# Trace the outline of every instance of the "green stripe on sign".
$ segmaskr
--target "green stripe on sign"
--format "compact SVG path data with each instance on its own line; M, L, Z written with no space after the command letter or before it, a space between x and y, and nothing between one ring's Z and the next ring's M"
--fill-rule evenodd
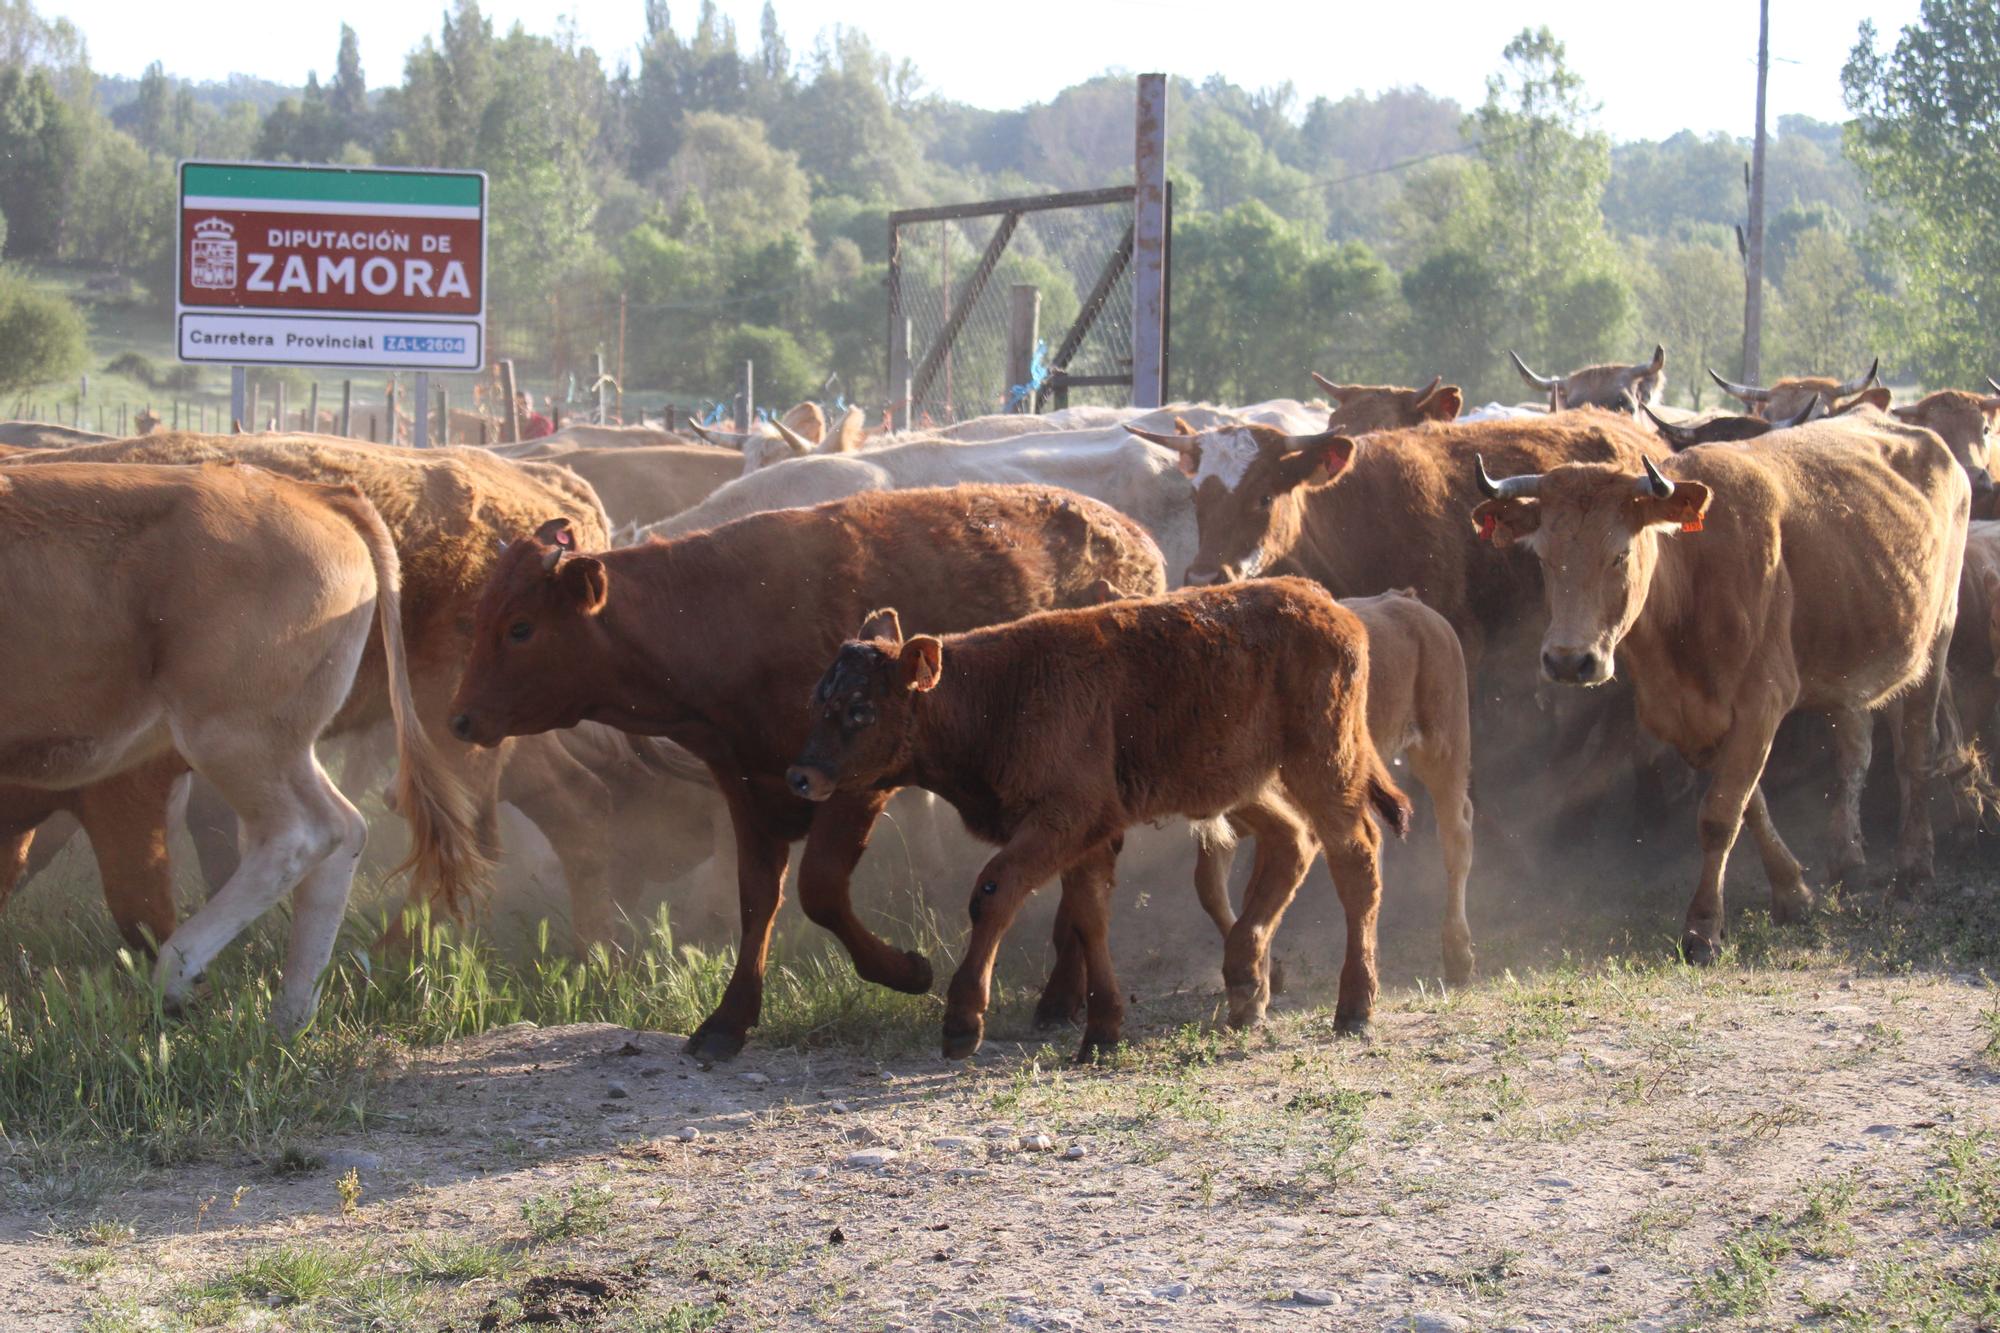
M250 199L478 207L482 182L474 175L327 168L315 169L264 166L188 164L183 170L183 194L191 196L219 196Z

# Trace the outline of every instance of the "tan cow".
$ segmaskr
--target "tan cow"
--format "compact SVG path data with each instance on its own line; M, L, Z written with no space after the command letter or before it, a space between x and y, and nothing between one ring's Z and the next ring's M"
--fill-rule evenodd
M402 559L403 626L418 717L435 736L448 766L473 795L481 849L491 859L499 850L498 799L509 750L476 751L448 738L446 704L470 650L472 602L506 538L559 512L597 543L609 537L604 513L589 485L563 469L541 464L514 464L477 448L440 448L422 452L319 436L163 434L9 458L0 474L62 462L178 464L239 461L303 480L349 484L367 496L388 526ZM532 743L553 747L538 768L574 779L538 781L515 794L514 803L548 835L564 865L577 933L585 939L605 937L611 923L605 881L610 850L601 844L612 814L609 795L552 738ZM366 730L389 716L390 695L380 684L380 635L372 638L357 686L331 724L330 735ZM164 875L131 891L152 904L113 905L114 917L122 922L171 919L170 886Z
M85 789L178 756L216 784L242 820L244 857L235 874L163 945L154 973L169 1005L182 1003L208 962L288 891L295 891L294 923L274 1022L291 1032L311 1016L366 837L366 823L320 768L312 746L348 699L371 640L382 645L366 658L394 724L400 764L398 802L413 827L413 861L423 881L454 902L485 870L474 839L472 802L419 724L404 642L397 556L390 534L370 503L352 488L306 485L254 467L161 468L60 463L0 473L0 554L12 633L0 635L0 782L49 792Z
M1982 738L1987 753L1993 752L1993 712L2000 700L2000 520L1972 521L1968 530L1964 568L1960 586L1960 623L1953 639L1951 657L1955 700L1966 728Z
M1520 375L1529 385L1547 394L1550 412L1589 406L1630 413L1657 403L1664 391L1664 347L1657 345L1648 363L1599 365L1583 368L1562 376L1538 376L1512 350L1507 354Z
M1368 598L1342 599L1339 604L1355 614L1366 628L1369 669L1367 713L1369 735L1386 763L1404 760L1432 798L1446 873L1446 906L1441 945L1446 979L1458 985L1470 980L1476 966L1464 895L1472 861L1474 811L1470 795L1472 749L1466 669L1457 636L1444 618L1423 605L1408 588ZM1227 893L1232 849L1207 840L1198 849L1196 889L1204 910L1227 940L1236 919Z
M1423 390L1391 386L1337 384L1313 371L1312 379L1327 393L1333 408L1327 429L1349 436L1420 425L1428 421L1452 422L1463 410L1462 392L1457 385L1441 385L1441 377L1435 377Z
M1933 726L1957 605L1970 490L1963 471L1935 435L1870 410L1772 435L1752 446L1710 446L1634 471L1614 465L1573 464L1496 483L1476 473L1490 497L1471 510L1473 526L1500 547L1520 542L1539 557L1551 616L1540 653L1544 676L1558 684L1600 685L1620 663L1632 682L1640 722L1711 778L1698 812L1703 865L1681 943L1686 958L1701 964L1715 959L1723 933L1722 883L1726 859L1746 819L1759 844L1777 919L1795 918L1812 904L1798 864L1772 824L1759 784L1774 734L1785 715L1800 709L1829 712L1835 720L1838 797L1833 815L1834 873L1843 877L1863 864L1858 806L1872 739L1871 711L1902 695L1896 750L1903 811L1897 866L1908 881L1931 872L1932 838L1923 786L1932 775Z
M1982 519L2000 517L1994 513L1994 481L1989 471L1988 434L2000 413L2000 392L1990 396L1955 390L1940 390L1912 404L1889 409L1897 419L1936 432L1967 472L1973 495L1973 516Z
M601 500L614 529L659 522L698 504L719 488L746 473L746 455L703 443L605 449L579 449L551 457L548 464L567 469L588 483Z
M1782 378L1768 387L1728 381L1711 370L1707 372L1718 386L1747 404L1753 414L1771 420L1796 418L1807 409L1815 396L1823 399L1829 412L1837 413L1847 406L1847 400L1878 384L1879 357L1862 377L1840 382L1826 376L1802 376Z
M50 423L31 421L0 422L0 445L21 449L59 449L78 444L100 443L116 437Z

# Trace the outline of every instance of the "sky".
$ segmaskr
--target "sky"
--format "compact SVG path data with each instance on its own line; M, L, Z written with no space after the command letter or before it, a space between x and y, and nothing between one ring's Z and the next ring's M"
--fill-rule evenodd
M1685 0L1668 4L1616 0L1539 0L1515 5L1449 0L1346 4L1332 0L1021 0L991 5L952 0L778 0L777 13L795 57L809 53L819 34L839 24L860 28L888 53L913 61L930 90L983 108L1004 109L1047 100L1064 87L1104 72L1162 71L1199 80L1215 72L1253 90L1290 81L1306 100L1417 85L1475 106L1508 38L1525 26L1547 24L1568 44L1570 59L1602 106L1598 123L1616 139L1661 138L1683 128L1748 134L1754 120L1757 7L1753 0ZM278 29L270 0L204 0L197 5L140 10L129 0L43 0L42 13L69 17L82 30L98 70L135 77L155 58L172 74L204 82L240 72L295 85L312 69L329 76L343 18L356 28L370 86L399 82L404 55L440 26L441 0L342 0L288 12ZM1919 0L1772 0L1771 124L1783 113L1844 120L1838 76L1862 18L1872 18L1885 43L1916 16ZM483 0L498 29L519 21L532 31L549 31L565 15L614 70L643 37L642 0L573 0L569 5ZM745 47L755 47L762 0L719 0ZM678 29L691 29L700 0L668 0Z

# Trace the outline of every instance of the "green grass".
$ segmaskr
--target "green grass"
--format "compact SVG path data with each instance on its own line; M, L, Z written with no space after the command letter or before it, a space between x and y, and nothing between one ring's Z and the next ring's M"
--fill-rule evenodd
M326 1246L302 1244L281 1246L251 1258L233 1270L199 1285L193 1294L199 1303L251 1301L280 1306L309 1302L328 1294L361 1271L366 1256L341 1252Z
M460 1283L480 1279L504 1276L515 1267L515 1261L496 1247L478 1242L462 1241L447 1236L435 1238L426 1236L411 1242L403 1249L402 1258L410 1276L417 1281L431 1283Z
M610 1188L601 1182L577 1183L559 1194L534 1194L521 1203L521 1213L533 1244L546 1244L598 1234L610 1228L614 1197Z

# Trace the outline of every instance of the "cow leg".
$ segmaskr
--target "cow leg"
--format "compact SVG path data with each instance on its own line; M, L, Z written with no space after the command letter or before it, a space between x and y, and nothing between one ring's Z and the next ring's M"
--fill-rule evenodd
M1196 834L1197 852L1195 871L1195 886L1198 902L1226 941L1237 918L1229 899L1228 882L1235 859L1236 842L1249 835L1248 829L1229 816L1233 839L1226 842ZM1281 958L1269 958L1270 987L1273 995L1285 993L1284 965Z
M1068 867L1102 838L1078 834L1075 823L1061 827L1040 823L1027 823L981 868L968 910L973 925L964 957L949 986L943 1032L943 1053L946 1058L966 1058L977 1050L983 1038L984 1015L990 999L991 974L1001 941L1022 905L1036 888Z
M1704 858L1697 890L1687 912L1680 949L1687 961L1698 966L1712 964L1719 953L1724 917L1723 879L1729 854L1741 831L1747 806L1757 787L1783 707L1777 704L1763 710L1747 703L1736 710L1736 724L1726 734L1711 765L1712 776L1699 808L1697 833Z
M1770 815L1761 784L1753 791L1746 808L1745 818L1758 844L1761 860L1772 891L1771 915L1775 923L1783 924L1803 920L1812 908L1813 896L1804 880L1801 865L1780 836Z
M234 812L211 783L196 777L191 785L186 806L185 825L194 848L205 886L212 887L225 883L234 872L240 858L238 822Z
M1901 812L1897 856L1898 891L1929 883L1934 876L1934 840L1928 797L1930 784L1935 775L1934 756L1940 697L1945 688L1945 672L1950 633L1949 625L1932 645L1927 674L1895 703L1900 712L1894 734Z
M861 796L837 796L815 811L801 862L799 888L801 906L809 920L835 934L849 954L859 975L867 981L909 994L928 993L934 979L930 962L919 952L898 950L872 933L853 910L850 877L866 848L876 821L892 793L869 793Z
M740 942L737 964L717 1009L703 1021L689 1039L685 1052L700 1061L729 1060L741 1051L748 1031L759 1021L769 947L776 914L783 898L783 882L788 869L788 841L770 826L741 793L742 779L721 782L730 812L736 845Z
M1077 866L1063 872L1063 894L1056 912L1052 932L1055 963L1037 1005L1034 1021L1037 1028L1046 1029L1073 1022L1086 1011L1089 995L1089 981L1084 941L1073 918L1072 901L1072 877L1081 873ZM1075 891L1085 891L1080 880Z
M269 751L248 746L220 755L205 755L198 746L189 746L188 758L214 781L239 814L244 830L244 855L235 873L198 911L170 935L160 951L154 974L166 1006L176 1010L187 1001L194 983L216 955L342 845L349 832L342 809L352 810L325 776L309 747L274 770ZM296 1017L281 999L279 1017Z
M594 945L614 943L614 916L608 888L609 850L607 843L614 811L611 793L605 783L567 752L553 734L521 738L511 750L499 784L499 798L515 806L545 834L555 852L567 882L575 947L579 955L587 954Z
M1829 836L1830 846L1827 882L1861 886L1866 863L1860 811L1861 797L1872 758L1874 715L1860 709L1841 709L1830 716L1835 748L1835 784Z
M24 863L18 880L20 884L31 883L73 840L82 827L70 810L62 809L48 813L38 826L32 819L24 821L26 825L19 836L28 840L23 844Z
M172 755L102 781L76 793L77 815L92 844L109 913L127 946L150 957L175 931L178 918L174 902L168 847L168 810L176 786L187 774L179 755Z
M367 820L329 779L320 792L322 815L333 819L338 839L333 849L301 879L293 895L293 919L274 1022L281 1034L290 1035L304 1027L318 1007L321 983L345 916L355 874L368 840Z
M1229 1024L1234 1027L1253 1026L1263 1020L1271 993L1268 953L1270 940L1310 866L1316 850L1302 816L1274 792L1267 792L1255 801L1232 812L1232 822L1250 830L1256 840L1252 873L1244 894L1243 909L1224 941L1223 973L1229 1008Z
M1090 851L1062 873L1063 903L1073 923L1079 950L1083 956L1087 978L1085 1030L1076 1059L1080 1064L1113 1054L1121 1041L1124 1004L1109 945L1109 923L1119 839L1111 839Z
M1428 737L1405 753L1412 771L1432 798L1447 878L1447 895L1442 941L1445 978L1453 984L1464 985L1475 973L1475 957L1466 908L1466 890L1473 854L1474 809L1470 796L1470 758L1468 743L1433 745Z

